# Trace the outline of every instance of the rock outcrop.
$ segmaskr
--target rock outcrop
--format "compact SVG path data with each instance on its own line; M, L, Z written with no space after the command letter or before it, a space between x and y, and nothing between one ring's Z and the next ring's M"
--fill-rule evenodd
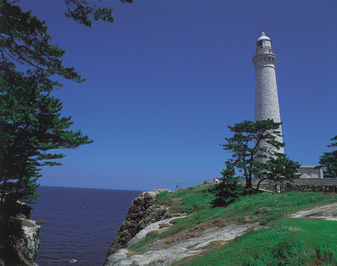
M136 244L144 240L149 232L155 234L163 232L175 224L174 219L186 217L181 214L172 214L168 212L169 206L152 205L156 197L156 192L144 192L132 202L127 218L123 223L104 263L104 266L151 265L166 266L178 261L188 256L203 255L204 250L203 248L213 242L217 245L222 245L240 235L262 227L258 222L254 223L238 224L233 223L227 224L201 224L181 231L177 233L162 239L158 239L142 247L140 252ZM309 210L299 211L288 216L295 218L317 218L331 220L337 220L337 203L333 203L316 207ZM175 217L180 215L182 217Z
M215 241L223 243L236 237L244 233L248 230L254 230L261 227L258 223L237 225L238 224L229 224L225 226L216 226L201 228L193 228L191 234L182 234L180 237L172 239L160 239L148 245L143 254L133 254L132 246L143 240L149 232L163 232L173 225L172 220L180 218L186 217L186 214L176 213L173 214L168 212L169 206L153 205L156 198L156 194L165 190L155 190L148 192L144 192L132 202L128 213L125 220L122 224L114 241L107 255L104 266L141 265L171 265L173 262L178 261L185 257L196 255L201 253L203 247Z
M308 210L299 211L291 215L292 218L314 218L328 220L337 221L337 203L331 203L333 204L329 204L316 207L313 208Z
M40 226L36 224L36 222L30 219L31 217L31 207L24 203L18 201L11 209L10 219L11 227L12 232L8 231L9 232L6 237L7 240L5 245L1 252L0 265L11 266L11 265L30 266L38 266L35 262L38 254L38 250L40 245Z
M37 265L35 261L37 257L40 244L40 226L36 224L33 220L23 218L19 218L22 226L22 231L19 237L13 236L10 241L12 246L16 252L21 261L25 261L27 265Z
M169 208L168 206L153 206L157 194L164 191L171 191L167 189L157 189L147 192L143 192L136 198L132 202L127 215L118 232L116 237L111 246L107 255L107 259L105 260L104 265L108 262L108 258L117 251L122 248L125 248L130 240L139 232L146 227L146 226L159 220L165 215Z
M155 231L160 233L166 230L172 225L170 220L178 219L175 217L156 222L151 224L137 234L128 244L125 248L120 249L115 253L109 256L106 261L106 266L147 265L156 265L165 266L170 265L174 262L181 260L185 257L198 255L203 252L203 248L213 242L216 242L224 244L228 241L233 239L238 236L243 234L248 230L255 230L261 227L259 223L243 224L231 224L221 227L215 226L194 231L193 237L188 237L184 236L179 239L176 238L172 239L160 239L148 245L148 246L143 254L132 254L129 249L133 245L145 238L146 234L152 231ZM166 225L164 228L160 225Z

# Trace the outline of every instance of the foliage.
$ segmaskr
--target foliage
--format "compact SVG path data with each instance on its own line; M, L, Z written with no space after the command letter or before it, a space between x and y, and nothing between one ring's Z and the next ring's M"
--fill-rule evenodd
M64 158L63 153L55 154L46 151L62 148L73 148L93 142L87 136L83 136L80 130L75 132L66 129L74 122L70 122L71 117L60 117L60 112L62 108L62 103L59 99L49 96L53 89L63 85L59 82L51 80L50 77L56 74L66 79L78 82L84 81L78 73L72 68L63 67L61 59L65 52L56 45L50 44L51 37L47 34L47 27L35 17L31 15L31 11L23 12L21 8L5 1L0 1L0 50L2 57L0 65L0 115L0 143L2 148L0 152L0 183L1 195L0 202L4 203L21 199L34 199L38 198L36 191L40 167L46 166L61 165L47 160ZM24 64L28 67L27 74L17 71L15 63Z
M0 152L0 202L13 201L20 199L35 199L39 197L36 191L38 185L36 181L40 176L41 166L61 165L50 160L64 158L62 153L48 153L48 150L74 148L84 144L92 143L92 141L80 131L75 132L67 130L73 122L71 122L71 117L59 117L62 109L62 103L59 99L49 96L52 91L63 86L60 82L50 79L56 75L63 78L77 82L85 81L72 67L64 67L62 59L66 51L51 43L51 37L47 32L45 22L32 15L32 11L23 11L17 4L21 0L0 0L0 51L1 55L0 68L0 143L2 148ZM93 21L103 20L109 22L113 22L112 9L105 7L100 9L96 5L91 6L87 0L64 0L67 10L65 16L92 28ZM25 65L26 74L16 71L16 64ZM132 3L132 0L120 0L124 2Z
M49 160L64 158L62 153L48 153L49 150L69 148L74 148L84 144L92 143L88 136L83 136L81 131L74 132L66 129L74 122L70 121L71 117L60 117L60 112L62 108L62 103L59 99L49 96L49 93L44 93L40 85L30 77L26 77L22 73L16 72L15 78L8 75L0 76L0 108L2 116L0 118L1 125L0 142L2 148L0 152L1 156L1 202L8 201L15 201L19 199L32 199L37 198L36 190L37 186L36 179L41 176L39 172L41 166L52 166L61 164Z
M216 198L213 202L214 206L226 206L230 204L236 200L239 196L243 195L244 191L244 190L243 186L239 183L239 178L235 176L235 168L231 160L227 160L229 161L226 161L226 169L224 169L221 173L223 177L221 178L221 182L217 185L214 191Z
M113 10L109 8L105 7L103 8L98 8L96 5L90 6L88 1L86 0L64 0L65 3L67 7L67 11L65 14L66 17L71 18L80 23L85 25L86 26L92 27L93 20L98 21L96 20L101 20L105 21L112 22L114 21L114 17L112 15ZM134 1L132 0L119 0L124 3L126 2L131 3ZM102 1L104 0L100 0L98 1Z
M74 71L74 68L64 67L61 59L65 52L56 45L50 44L51 37L47 32L47 28L44 21L40 21L36 16L32 16L30 11L23 12L20 7L14 4L21 0L0 0L0 41L1 63L0 67L1 71L14 71L15 67L14 62L27 65L32 68L27 71L28 76L34 76L38 83L44 84L44 91L49 91L56 87L63 86L59 82L50 80L49 77L56 74L64 78L78 82L84 81L80 75ZM102 8L95 6L90 6L88 0L64 0L67 7L67 11L65 16L73 19L78 22L90 27L92 27L93 20L101 20L110 22L114 21L112 14L113 10L106 7ZM132 3L132 0L121 0L122 3L127 2Z
M70 117L61 117L62 103L59 99L50 96L52 91L63 86L61 83L52 79L56 75L65 79L77 82L85 81L72 67L64 67L62 59L66 51L51 43L51 37L47 32L45 22L32 15L32 11L22 11L20 7L15 4L21 0L0 0L0 138L0 226L2 244L6 245L5 249L9 247L8 242L13 235L20 232L14 219L17 213L13 211L17 200L26 200L30 201L39 197L36 190L38 186L37 179L41 176L39 172L42 166L62 165L51 160L64 158L64 154L50 152L56 149L75 148L81 145L94 142L78 130L74 132L68 129L73 123ZM113 22L112 9L90 6L87 0L64 0L67 7L65 15L86 26L92 27L92 22L99 20ZM25 73L17 71L17 65L24 65ZM1 249L1 257L8 252ZM132 3L132 0L120 0L124 2Z
M333 150L335 151L327 152L323 153L319 160L319 164L323 167L324 177L329 178L337 178L337 150ZM336 141L326 147L337 147L337 135L332 138L329 140Z
M266 169L265 170L258 173L256 173L255 177L260 178L261 178L257 186L257 190L258 189L261 182L266 179L279 183L292 182L293 179L301 177L299 173L298 175L298 170L300 166L299 162L295 162L286 157L286 155L282 154L278 154L274 157L270 157L268 161L267 159L266 165Z
M30 11L23 12L20 7L14 4L19 0L0 0L0 51L1 55L0 70L1 77L0 82L0 141L1 147L0 184L1 194L0 202L13 201L20 199L34 199L38 198L36 191L40 167L45 166L61 165L50 160L62 158L66 156L61 153L54 154L47 151L62 148L73 148L93 142L79 130L75 132L67 130L73 122L70 121L72 117L60 117L60 112L62 108L62 103L59 99L49 96L53 89L62 87L61 83L50 78L56 75L77 82L85 81L72 67L64 67L62 61L65 51L57 46L50 43L51 37L47 32L45 22L32 15ZM67 7L66 16L78 22L91 27L94 20L113 22L112 9L90 6L87 0L64 0ZM24 65L27 70L25 74L16 70L16 64ZM122 1L132 3L130 0Z
M279 181L290 180L295 177L299 164L292 161L284 155L277 152L282 146L283 148L285 144L276 140L277 136L281 136L279 129L281 123L275 122L271 119L268 119L254 122L250 121L244 121L228 127L235 134L230 138L226 138L228 143L221 145L225 151L227 150L233 153L231 163L236 168L242 173L246 183L246 188L249 192L252 187L252 177L272 179L270 180ZM286 169L291 165L291 169ZM273 174L268 174L272 170ZM283 179L281 176L286 175Z
M56 45L50 44L51 37L47 32L47 28L44 21L37 20L37 17L31 15L31 11L23 12L19 6L13 5L6 1L2 0L0 6L0 41L1 63L0 67L1 75L7 75L7 78L16 79L15 62L30 67L27 71L27 76L33 79L41 85L41 89L46 92L50 92L53 88L63 86L59 82L50 80L49 77L56 74L64 78L78 82L84 81L79 74L74 71L74 68L63 67L61 59L66 51L61 49ZM9 82L13 80L6 80Z

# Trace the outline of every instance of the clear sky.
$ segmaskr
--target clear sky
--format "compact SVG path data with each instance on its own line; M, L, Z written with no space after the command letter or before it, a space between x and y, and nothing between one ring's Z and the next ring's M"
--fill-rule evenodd
M232 155L220 147L231 134L227 126L245 120L254 120L254 99L255 71L252 62L256 41L264 30L271 39L273 48L277 56L276 73L286 154L292 159L304 165L315 165L323 152L331 150L326 147L337 133L337 0L310 1L294 0L277 1L245 0L232 1L214 0L134 0L134 4L123 4L119 1L90 2L100 6L104 5L114 9L115 23L96 22L93 28L88 28L64 17L65 5L62 0L21 0L20 5L25 10L31 9L38 18L46 21L53 43L66 50L64 66L73 66L88 81L79 84L59 79L65 86L53 93L64 103L63 116L72 116L74 123L71 129L80 130L94 140L93 144L66 151L67 157L62 160L63 166L42 169L41 185L56 186L141 190L151 190L155 188L168 188L174 190L178 182L184 187L196 185L215 176L220 177L225 161Z

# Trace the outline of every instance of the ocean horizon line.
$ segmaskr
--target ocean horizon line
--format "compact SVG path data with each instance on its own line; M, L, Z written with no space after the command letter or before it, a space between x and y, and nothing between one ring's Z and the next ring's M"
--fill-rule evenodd
M147 191L151 191L151 189L144 190L140 189L125 189L111 188L87 187L83 187L65 186L47 185L40 185L39 188L42 187L58 188L62 188L79 189L87 189L104 190L110 190L127 191L141 191L139 192Z

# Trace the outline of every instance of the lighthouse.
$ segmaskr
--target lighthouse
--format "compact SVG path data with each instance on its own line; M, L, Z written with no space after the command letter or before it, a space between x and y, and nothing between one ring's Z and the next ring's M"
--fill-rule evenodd
M273 52L270 38L266 36L263 31L262 34L257 40L256 45L256 52L253 58L253 64L255 68L255 121L264 120L269 118L274 120L274 122L281 122L278 96L276 79L275 66L277 59L277 55ZM269 148L267 143L261 143L259 148ZM277 136L276 140L283 143L283 138ZM283 146L276 152L280 153L284 153ZM256 159L263 162L266 160L263 158L258 158ZM279 130L282 135L281 125Z

